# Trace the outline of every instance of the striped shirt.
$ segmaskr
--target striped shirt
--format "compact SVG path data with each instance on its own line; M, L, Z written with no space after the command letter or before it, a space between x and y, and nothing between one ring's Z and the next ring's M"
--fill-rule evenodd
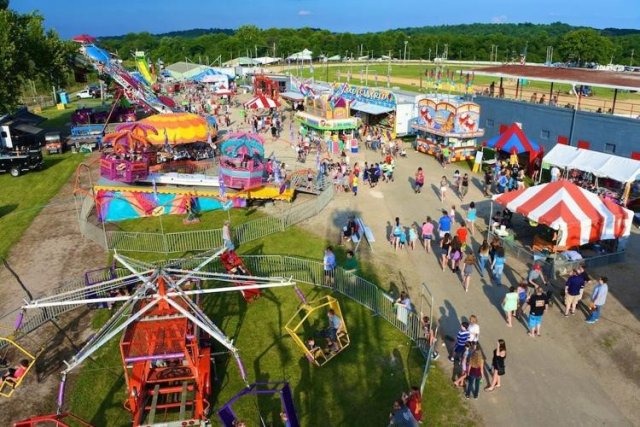
M460 329L457 334L456 338L456 342L455 346L458 348L460 347L464 347L469 339L470 335L469 331L467 330Z

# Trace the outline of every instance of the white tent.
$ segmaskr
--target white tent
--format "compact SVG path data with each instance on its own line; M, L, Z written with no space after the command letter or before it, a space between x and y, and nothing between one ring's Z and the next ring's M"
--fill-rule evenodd
M254 60L263 65L265 65L277 63L281 61L281 58L269 57L265 57L267 56L263 57L254 58Z
M616 181L624 183L631 183L640 178L640 161L622 157L561 144L557 144L544 156L543 163L547 163L562 168L575 169L591 173L596 176L602 178L610 178Z
M337 61L341 61L341 56L339 55L333 55L335 56L328 57L326 60L330 62Z
M287 57L287 60L296 61L311 61L312 59L312 51L307 50L309 49L304 49L303 51L299 52L297 52Z

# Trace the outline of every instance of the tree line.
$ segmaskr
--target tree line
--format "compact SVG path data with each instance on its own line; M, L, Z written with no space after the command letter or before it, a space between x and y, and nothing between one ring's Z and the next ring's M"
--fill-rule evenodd
M10 10L8 0L0 0L0 114L10 112L18 105L22 91L26 86L35 91L45 88L50 92L53 86L59 87L64 85L69 78L72 67L72 60L78 47L72 42L64 41L53 31L45 31L43 25L43 17L37 13L23 14Z
M134 50L145 50L153 60L159 59L167 63L188 60L212 63L218 59L222 62L241 56L256 57L266 56L285 57L306 48L313 51L314 55L353 57L368 56L378 58L384 55L402 59L432 59L444 56L445 49L449 60L493 60L501 62L517 61L524 53L528 62L546 62L548 46L554 47L553 62L596 63L603 64L614 63L628 65L632 60L633 51L640 53L640 30L608 29L601 30L572 26L563 23L541 24L478 24L408 28L361 34L331 32L327 30L310 28L292 29L261 29L252 25L245 25L236 30L222 29L199 29L155 35L148 33L132 33L122 36L101 38L100 42L110 50L118 53L122 59L127 59Z

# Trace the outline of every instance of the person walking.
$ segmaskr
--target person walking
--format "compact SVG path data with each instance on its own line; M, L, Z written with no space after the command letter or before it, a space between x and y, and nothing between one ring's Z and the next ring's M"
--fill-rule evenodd
M497 286L502 286L501 280L504 269L505 263L505 253L504 248L500 246L496 250L496 252L492 264L492 271L494 278L494 280Z
M427 221L423 222L421 230L422 236L423 245L427 253L430 253L431 244L433 239L433 234L434 226L431 217L427 216L426 220Z
M443 203L445 202L447 189L449 185L448 181L446 177L447 176L442 176L440 183L440 194L441 202Z
M325 251L323 259L325 280L325 285L330 287L333 283L334 279L334 272L336 265L336 260L335 255L331 246L328 246Z
M415 175L415 186L414 191L416 194L421 192L421 189L424 185L425 177L422 168L423 167L419 167Z
M413 250L415 249L415 243L418 239L418 234L414 225L413 225L409 227L408 234L409 240L408 244L412 251Z
M577 269L573 269L571 275L567 280L564 291L565 291L565 304L564 317L568 317L570 312L574 316L578 302L581 300L583 291L585 285L585 281L582 275L580 275Z
M469 292L468 291L473 270L476 263L476 259L473 253L468 253L464 260L463 273L463 283L465 292Z
M543 291L542 287L537 287L534 293L529 297L528 301L530 308L530 312L528 322L529 331L528 334L530 337L541 336L540 330L543 315L549 303L548 297Z
M459 376L453 381L454 386L459 388L463 388L465 386L465 382L467 378L469 360L472 353L474 349L471 344L471 343L467 342L465 349L461 357L461 367Z
M491 384L484 390L490 392L497 388L501 387L501 377L505 375L505 361L507 353L505 340L499 339L496 347L493 352L492 363L492 373Z
M484 364L484 359L481 351L474 351L470 358L467 374L467 385L465 393L465 396L468 400L472 394L475 400L478 398L480 381L482 377Z
M466 221L471 232L472 237L473 236L475 231L475 221L477 217L477 212L475 204L476 203L472 201L469 205L469 207L467 211L467 214Z
M462 177L459 189L460 196L460 200L464 200L465 197L468 192L469 186L469 177L467 173L465 173Z
M490 247L486 239L484 239L478 251L478 264L480 276L482 278L484 278L484 271L489 269L486 268L488 263L490 259L489 255L490 251Z
M444 238L440 241L441 255L441 261L442 271L444 271L447 264L448 264L449 256L451 248L451 236L449 233L445 233Z
M404 231L400 223L399 217L395 217L395 224L393 228L392 233L391 243L395 250L397 251L398 248L401 242L401 237L404 233Z
M516 312L518 308L518 293L515 287L511 286L505 296L502 302L502 308L505 313L506 321L508 327L512 327L512 317L516 315Z
M442 210L442 215L439 219L438 222L438 226L439 236L441 239L444 238L445 234L447 234L451 232L452 222L451 218L449 216L446 211L447 210Z
M602 308L606 302L608 291L608 279L606 276L602 276L598 281L591 296L591 301L592 311L590 315L586 321L586 323L592 324L598 321L600 317Z
M483 195L488 198L491 194L492 187L494 178L493 174L490 169L485 170L484 178Z

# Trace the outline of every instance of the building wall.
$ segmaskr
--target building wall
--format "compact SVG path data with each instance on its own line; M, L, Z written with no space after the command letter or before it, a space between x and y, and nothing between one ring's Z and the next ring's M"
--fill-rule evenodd
M499 134L502 126L507 126L513 122L520 122L526 135L543 146L546 153L557 143L566 143L570 145L602 152L610 153L625 157L640 159L640 120L605 114L601 114L545 105L533 104L525 102L478 96L473 100L481 105L480 126L485 129L485 140Z

